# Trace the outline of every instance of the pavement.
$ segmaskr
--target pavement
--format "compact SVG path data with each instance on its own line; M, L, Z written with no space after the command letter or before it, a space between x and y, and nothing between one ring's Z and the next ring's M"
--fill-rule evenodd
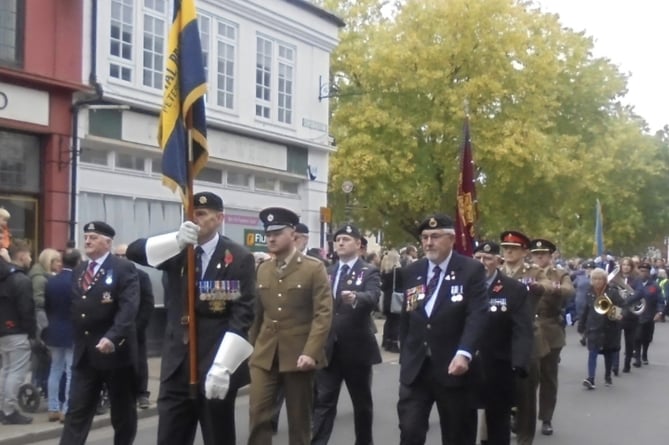
M34 418L32 424L26 425L6 425L0 424L0 445L25 445L60 437L62 426L59 422L48 422L47 401L43 399L36 413L23 413ZM148 359L149 376L148 383L148 389L151 394L150 399L151 403L149 409L138 409L138 420L157 415L156 397L158 396L161 357L153 357ZM106 414L96 415L90 430L111 426L110 414ZM374 319L377 330L377 339L380 345L384 319ZM398 355L381 350L384 363L398 359ZM248 387L244 387L237 393L240 397L248 392Z

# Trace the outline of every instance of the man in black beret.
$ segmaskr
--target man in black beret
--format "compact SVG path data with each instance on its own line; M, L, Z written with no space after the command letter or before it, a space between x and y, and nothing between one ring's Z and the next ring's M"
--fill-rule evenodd
M304 223L298 222L295 228L295 245L297 250L302 253L306 255L307 253L309 237L309 229Z
M281 386L285 395L291 444L308 444L311 437L311 422L315 371L326 366L325 346L332 319L332 296L326 271L322 262L298 251L295 247L295 228L299 222L298 216L291 210L277 207L262 209L259 216L265 228L268 249L275 259L260 264L257 271L258 294L255 319L249 333L249 338L255 349L249 361L251 380L249 400L250 423L248 445L271 445L272 437L271 419L278 391Z
M553 267L553 255L558 247L551 241L544 239L533 239L530 243L533 263L539 268L546 279L543 293L537 304L535 323L537 327L538 335L549 349L548 353L540 355L539 366L539 410L538 417L542 422L542 435L553 435L552 419L557 401L558 381L558 374L561 349L566 345L566 337L564 327L563 309L569 300L574 297L575 291L569 274L566 270Z
M643 310L638 316L638 322L637 329L634 341L634 358L633 367L639 367L649 364L648 356L649 346L652 341L654 333L654 322L660 321L665 308L665 303L659 286L651 277L651 271L652 267L649 262L643 261L638 266L640 285L640 295L635 297L636 300L640 297L644 299L645 305Z
M102 388L106 385L109 395L113 420L115 445L130 444L134 442L137 426L136 399L136 370L137 342L135 324L139 303L139 283L135 266L127 260L111 255L112 240L115 235L114 229L103 221L93 221L84 225L84 250L89 260L76 267L72 274L74 279L71 306L74 324L74 345L69 406L60 440L61 445L83 445L86 441Z
M362 236L360 230L352 224L346 224L334 233L334 244L339 260L327 270L331 280L334 302L332 326L326 347L327 367L317 372L316 380L316 392L317 396L314 408L312 445L326 445L331 437L335 420L337 405L342 383L346 384L353 404L356 444L373 444L372 426L373 422L373 406L371 386L372 378L372 366L381 362L380 350L374 334L374 327L371 315L376 308L381 294L380 283L380 275L378 269L358 256Z
M454 252L455 232L453 221L447 215L435 214L427 217L418 227L425 257L407 266L402 272L402 282L405 293L404 307L400 316L400 387L398 409L401 444L421 444L425 442L429 415L435 400L440 414L443 442L464 445L474 445L476 437L476 409L472 401L477 381L475 369L477 365L474 356L479 346L487 322L489 307L484 268L479 262Z
M136 240L128 246L126 254L130 260L162 270L166 278L165 301L167 320L161 366L161 381L158 398L158 445L192 444L199 422L205 445L236 444L235 401L238 389L249 383L249 373L245 361L253 349L246 339L253 319L256 289L254 257L247 249L219 233L224 220L224 208L222 199L211 191L194 194L193 200L194 220L182 222L178 231ZM189 393L189 326L186 287L187 266L186 247L190 245L194 246L196 261L195 271L198 361L197 365L199 386L196 400L191 399Z
M480 348L481 361L485 378L481 390L481 401L485 411L487 434L486 445L508 445L510 441L510 418L508 414L513 404L515 393L514 375L526 376L531 357L533 344L533 321L527 288L521 283L504 275L498 268L499 245L490 241L479 243L474 252L474 258L482 263L486 270L486 281L490 304L488 323Z

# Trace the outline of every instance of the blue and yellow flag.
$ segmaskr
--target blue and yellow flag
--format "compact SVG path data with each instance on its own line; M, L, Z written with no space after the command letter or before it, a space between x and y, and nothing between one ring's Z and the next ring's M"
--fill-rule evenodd
M168 38L168 53L166 59L163 105L160 116L158 136L160 146L163 152L162 161L163 183L174 192L178 188L185 207L190 205L187 198L189 184L188 171L188 147L189 129L192 140L193 157L193 178L204 167L208 159L208 153L206 135L206 118L204 97L207 88L194 0L174 0L174 15Z
M601 257L604 253L605 246L604 248L603 225L603 218L601 206L599 199L597 199L596 202L595 237L595 240L593 248L593 254Z

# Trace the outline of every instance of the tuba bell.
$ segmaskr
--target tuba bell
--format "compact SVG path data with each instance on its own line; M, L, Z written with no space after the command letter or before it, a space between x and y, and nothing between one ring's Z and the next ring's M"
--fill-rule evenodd
M616 286L622 298L625 300L627 300L635 295L635 290L621 278L619 274L620 270L620 266L616 266L613 271L609 274L607 278L608 284ZM646 304L645 299L642 298L634 305L628 310L632 313L637 316L644 312Z

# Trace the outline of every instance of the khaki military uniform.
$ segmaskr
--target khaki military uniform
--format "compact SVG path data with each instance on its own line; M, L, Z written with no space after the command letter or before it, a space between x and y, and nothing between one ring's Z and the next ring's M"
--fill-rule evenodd
M289 429L289 443L297 445L309 445L311 436L311 422L314 370L303 371L296 368L299 355L307 355L315 360L317 369L326 366L325 347L332 320L332 298L330 284L324 265L320 260L295 252L282 267L275 260L262 263L257 270L257 302L255 319L249 333L249 338L255 349L249 361L251 376L250 399L250 428L249 445L267 445L272 443L271 419L278 389L281 385L285 391Z
M539 366L540 358L548 354L550 350L548 344L542 336L541 331L535 322L534 327L534 345L532 358L528 366L528 375L524 378L516 378L516 430L518 445L527 445L532 444L536 429L537 408L536 391L539 380ZM537 266L524 263L519 267L511 269L506 263L501 270L508 276L522 282L528 286L534 283L541 284L546 288L547 283L544 272ZM529 296L532 314L536 314L538 306L542 296L531 292Z
M538 303L536 312L535 325L545 345L549 349L547 354L540 356L539 371L539 419L546 422L551 422L557 399L558 381L558 367L561 349L566 345L565 338L564 321L562 317L562 310L569 299L573 297L575 292L569 274L563 270L550 266L542 270L545 280L544 284L545 291Z

